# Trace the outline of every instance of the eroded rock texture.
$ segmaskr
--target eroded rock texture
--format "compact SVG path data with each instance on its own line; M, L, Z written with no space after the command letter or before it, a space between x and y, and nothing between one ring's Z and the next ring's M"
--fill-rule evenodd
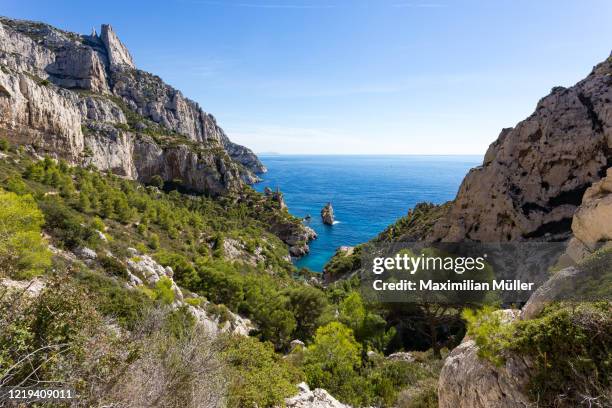
M503 130L498 138L488 149L482 166L471 170L464 180L456 197L445 217L435 225L431 238L450 241L469 239L491 242L532 239L561 240L569 237L572 219L586 189L605 175L606 170L612 162L612 60L611 57L594 68L586 78L570 88L557 87L539 102L534 113L515 127Z
M63 31L41 23L0 18L0 133L15 143L32 145L38 153L63 158L74 164L91 164L102 170L109 170L123 176L146 182L155 174L167 181L177 181L190 189L215 195L237 190L245 184L257 181L256 173L264 172L265 168L251 150L230 141L213 116L203 111L198 104L184 97L181 92L164 83L159 77L137 69L130 53L109 25L103 25L100 34L80 35Z
M440 376L438 387L439 408L521 408L532 407L530 402L524 391L529 379L530 366L528 361L523 360L520 356L508 355L504 364L499 368L490 362L478 356L479 349L474 340L467 338L446 357ZM501 310L496 313L499 313L506 324L510 323L518 317L519 312L515 310Z

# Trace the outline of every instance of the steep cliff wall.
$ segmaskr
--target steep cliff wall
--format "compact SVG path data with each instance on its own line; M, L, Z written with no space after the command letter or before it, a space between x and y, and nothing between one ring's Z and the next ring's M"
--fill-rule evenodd
M430 238L451 241L466 239L485 241L499 241L533 239L560 240L569 236L572 219L586 189L602 177L612 161L612 57L595 67L586 78L570 88L557 87L539 102L534 113L515 127L503 130L497 140L489 147L482 166L471 170L464 180L457 195L445 217L436 224Z
M198 104L184 97L181 92L164 83L159 77L136 69L131 55L109 25L102 25L101 34L80 35L63 31L41 23L0 18L0 132L12 141L33 146L39 154L48 154L66 159L75 164L91 164L102 170L109 170L124 176L146 182L156 174L168 181L181 180L185 187L210 194L219 194L240 189L244 183L252 183L265 168L250 149L231 142L212 116L201 109Z

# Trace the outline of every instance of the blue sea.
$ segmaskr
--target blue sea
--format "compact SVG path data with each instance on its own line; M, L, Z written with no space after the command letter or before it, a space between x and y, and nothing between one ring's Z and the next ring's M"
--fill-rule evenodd
M482 163L482 156L429 156L303 155L259 155L268 170L255 187L260 192L266 187L279 188L283 193L291 214L301 217L311 214L311 220L305 223L317 232L318 238L310 243L311 253L295 261L296 265L320 272L338 248L343 245L352 246L370 240L419 202L443 203L454 198L461 182L469 169ZM320 215L321 208L331 201L337 223L332 226L323 225Z

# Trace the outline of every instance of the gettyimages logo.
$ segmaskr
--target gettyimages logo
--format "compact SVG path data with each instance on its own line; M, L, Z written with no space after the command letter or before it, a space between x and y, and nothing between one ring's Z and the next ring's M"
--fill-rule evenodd
M365 296L371 300L385 302L432 302L458 305L478 303L524 303L537 287L548 279L550 270L566 247L563 243L503 243L487 244L470 242L460 243L393 242L387 243L368 244L362 248L362 264L361 288Z
M427 271L440 270L453 271L458 274L463 274L464 272L475 270L480 271L485 270L487 253L480 257L455 257L449 256L445 257L439 256L426 256L424 253L417 256L406 253L401 254L397 253L394 257L380 257L374 258L372 270L374 274L381 274L387 270L403 270L411 274L415 274L418 270L423 270Z

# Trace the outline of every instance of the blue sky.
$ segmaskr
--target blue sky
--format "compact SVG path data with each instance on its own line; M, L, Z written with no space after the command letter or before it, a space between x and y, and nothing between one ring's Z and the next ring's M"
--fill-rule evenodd
M502 128L512 126L532 112L538 100L557 85L569 86L588 74L592 66L608 57L612 48L612 2L606 0L564 1L533 0L461 1L437 0L246 0L106 1L102 2L2 0L0 15L44 21L68 30L84 33L109 22L130 50L139 68L155 73L215 115L231 138L260 152L305 153L448 154L483 154Z

